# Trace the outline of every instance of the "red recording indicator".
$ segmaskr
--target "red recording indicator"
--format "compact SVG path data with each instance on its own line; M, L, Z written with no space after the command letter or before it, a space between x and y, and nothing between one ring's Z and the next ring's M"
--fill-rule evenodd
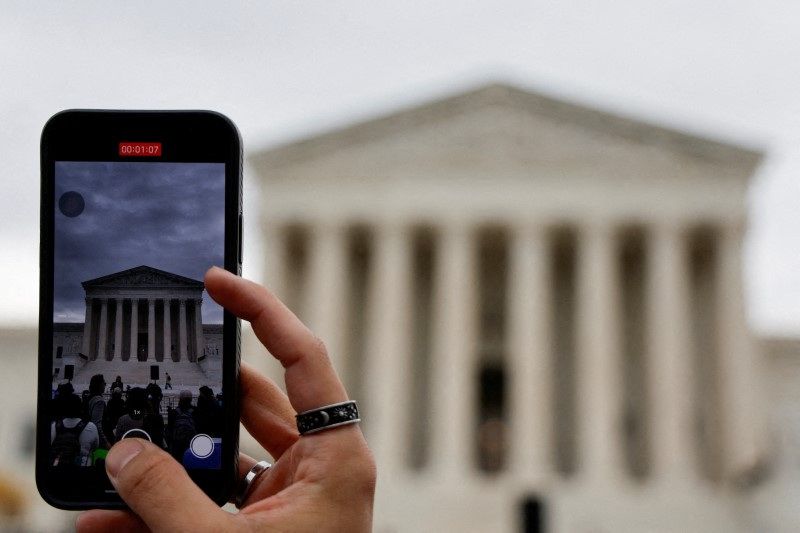
M162 155L162 147L161 143L147 142L119 142L119 156L128 156L157 157Z

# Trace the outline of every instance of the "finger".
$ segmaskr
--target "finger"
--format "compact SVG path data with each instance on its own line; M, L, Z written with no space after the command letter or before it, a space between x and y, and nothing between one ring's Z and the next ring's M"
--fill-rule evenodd
M241 484L246 476L257 462L257 461L247 454L241 452L239 453L238 470L238 474L237 478L239 484ZM238 484L228 503L236 503L236 499L240 488Z
M249 488L249 492L247 498L244 503L239 509L243 509L248 503L262 499L272 495L277 491L273 484L264 481L269 478L271 472L269 471L273 465L269 465L268 471L264 472L251 481L252 486ZM257 461L248 455L240 452L239 457L239 483L241 484L252 468L256 465ZM237 485L237 489L229 502L237 503L235 500L241 487Z
M240 452L239 455L238 469L239 475L237 479L242 480L257 462L254 458L244 453Z
M116 510L98 510L85 511L79 515L75 524L77 533L140 533L149 530L140 517L128 511Z
M323 344L278 298L265 288L217 267L213 267L206 273L205 284L209 295L221 305L237 316L250 322L256 335L273 356L281 362L286 372L285 376L288 395L295 410L299 412L346 400L347 394L332 365Z
M288 399L281 389L273 382L256 371L247 364L242 364L240 378L242 394L241 411L242 422L247 430L276 460L298 439L298 433L294 418L295 413Z
M141 439L124 439L112 447L106 458L106 470L113 485L134 513L138 515L150 529L157 531L175 531L224 530L226 513L210 500L189 477L181 465L165 452L153 444ZM191 509L192 513L176 513L176 509Z

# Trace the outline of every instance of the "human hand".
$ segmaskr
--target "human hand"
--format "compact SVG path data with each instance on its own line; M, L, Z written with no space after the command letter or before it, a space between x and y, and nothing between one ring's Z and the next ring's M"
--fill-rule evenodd
M324 345L267 289L216 267L206 272L205 285L210 296L235 315L250 322L258 338L285 368L286 395L274 382L243 364L241 375L242 403L242 421L246 429L275 459L274 465L256 479L238 514L231 514L218 507L192 482L181 465L158 447L140 439L125 439L113 446L106 459L106 469L113 484L131 511L91 510L80 515L76 524L77 532L175 531L371 532L376 472L374 460L358 425L351 424L299 437L294 413L346 401L347 395L327 355ZM239 479L243 478L257 462L253 458L240 454Z

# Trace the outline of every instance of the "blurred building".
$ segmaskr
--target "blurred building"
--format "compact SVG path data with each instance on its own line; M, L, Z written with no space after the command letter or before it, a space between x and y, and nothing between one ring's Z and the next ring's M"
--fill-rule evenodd
M19 329L0 329L0 353L6 378L0 391L3 407L0 411L0 532L61 532L74 531L75 513L58 510L47 505L38 494L34 477L35 426L36 422L37 348L37 332L35 328Z
M250 160L262 188L258 206L265 249L265 280L325 340L353 398L359 400L365 419L362 425L380 463L375 532L720 533L784 533L800 531L800 339L756 339L747 327L742 289L741 245L746 228L746 193L762 154L501 86L492 86L258 154ZM72 530L73 514L49 508L36 494L33 476L36 364L36 331L0 329L0 352L10 379L4 382L0 429L0 531ZM280 379L280 369L263 358L247 334L243 353ZM252 455L263 454L245 434L242 448Z
M259 201L268 282L326 342L353 398L361 401L365 431L378 459L380 475L375 527L378 532L515 531L563 533L796 531L800 517L788 500L798 495L799 361L796 344L755 340L746 322L742 283L742 243L747 223L746 192L763 154L506 87L491 86L257 154L250 160L263 187Z

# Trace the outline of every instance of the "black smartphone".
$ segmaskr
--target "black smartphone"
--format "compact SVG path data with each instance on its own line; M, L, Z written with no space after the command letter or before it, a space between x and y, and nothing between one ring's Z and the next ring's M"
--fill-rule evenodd
M240 274L242 247L242 147L235 124L221 114L205 111L130 111L70 110L54 115L44 127L41 139L41 226L39 348L36 475L38 489L47 502L62 509L125 508L105 473L104 460L108 449L121 438L146 438L170 453L209 496L220 505L229 499L237 478L239 416L238 393L240 322L205 294L203 273L214 264Z

